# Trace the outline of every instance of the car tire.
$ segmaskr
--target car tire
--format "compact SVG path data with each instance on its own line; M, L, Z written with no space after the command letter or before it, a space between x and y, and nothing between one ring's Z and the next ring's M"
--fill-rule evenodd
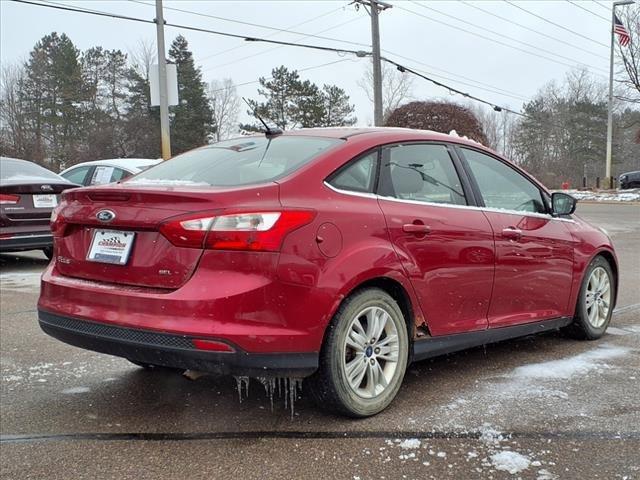
M564 329L565 333L574 338L586 340L594 340L603 336L608 326L612 316L617 285L609 262L603 256L596 256L591 262L585 272L578 297L574 318L572 323Z
M42 249L42 251L49 261L50 260L51 260L53 256L53 247L46 247Z
M321 407L341 414L357 418L366 417L379 413L389 405L399 391L406 369L410 345L407 324L399 305L389 294L379 288L368 288L356 292L346 299L335 314L328 328L320 355L319 369L309 380L311 394Z

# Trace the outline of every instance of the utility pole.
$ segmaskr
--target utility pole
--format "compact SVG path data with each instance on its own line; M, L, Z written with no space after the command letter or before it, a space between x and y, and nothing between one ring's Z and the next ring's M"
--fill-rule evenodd
M611 27L610 67L609 78L608 114L607 133L606 159L605 178L605 184L609 189L613 188L613 180L611 175L612 165L612 152L613 130L613 97L614 65L615 43L615 34L614 30L615 22L615 12L617 6L627 5L635 3L631 0L622 0L613 2L612 8Z
M392 5L383 2L379 0L354 0L354 3L363 5L370 8L368 9L371 19L372 51L373 90L374 104L374 126L382 126L384 121L383 117L382 92L382 79L380 46L379 23L378 17L379 12L392 7Z
M155 21L157 29L157 50L158 62L159 84L160 110L161 132L161 137L162 157L165 161L171 157L170 132L167 81L167 75L164 34L164 24L162 0L156 0L156 17Z

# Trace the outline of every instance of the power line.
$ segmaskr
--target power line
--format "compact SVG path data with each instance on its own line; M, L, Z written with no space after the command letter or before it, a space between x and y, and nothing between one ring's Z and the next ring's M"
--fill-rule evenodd
M415 59L404 56L395 52L383 49L383 52L393 56L399 58L418 64L431 69L439 71L457 78L449 78L439 74L429 73L431 75L446 79L477 88L508 96L517 99L527 101L528 99L526 96L512 91L500 88L490 84L479 81L477 79L465 76L431 65ZM472 85L456 79L460 78L474 83L478 85ZM477 87L480 85L488 88Z
M480 98L447 85L410 68L385 57L381 57L382 60L395 66L402 73L408 72L432 83L448 90L452 93L455 93L469 99L482 103L491 107L496 111L504 111L525 117L526 115L520 112L515 111Z
M166 22L164 26L228 37L244 39L245 41L260 42L289 46L339 53L347 53L362 57L369 55L368 52L337 48L318 45L289 42L275 40L259 37L231 33L186 25ZM137 22L156 25L154 21L145 19L95 10L89 10L66 6L51 4L45 4L27 0L10 0L14 2L42 7L87 14Z
M608 11L610 14L611 10L611 7L609 6L605 6L601 4L601 3L596 0L592 0L593 3Z
M178 24L166 23L165 26L236 38L242 38L249 41L261 41L266 43L270 43L340 53L350 53L360 57L370 56L369 52L358 51L315 45L284 42L255 37L241 35ZM381 56L381 59L395 66L399 71L411 73L451 92L492 107L495 111L504 111L525 117L527 115L488 101L450 86L423 74L418 71L387 58ZM11 0L15 2L60 10L99 16L122 20L126 20L155 25L155 21L95 10L89 10L66 6L40 3L27 0ZM320 66L306 68L308 69L314 68L320 68Z
M588 9L576 2L572 0L567 0L568 2L586 12L590 13L590 14L595 16L608 22L611 20L607 18Z
M233 19L226 18L208 14L172 7L164 7L165 10L175 11L218 20L255 27L275 31L278 33L286 33L308 37L312 37L318 39L336 42L339 42L356 46L361 46L368 47L368 45L363 43L355 42L328 37L305 33L259 24ZM140 0L128 0L135 3L153 7L153 5Z
M543 16L537 14L528 10L521 6L516 4L509 0L502 0L520 10L545 22L555 26L589 41L596 44L604 47L609 48L606 44L592 39L580 33L570 29L564 26L565 25L558 24L550 20Z
M353 61L348 59L341 59L334 61L325 63L318 65L303 68L295 70L298 72L302 72L320 68L344 62ZM260 80L255 80L234 84L231 85L231 86L210 91L209 93L215 93L226 90L231 87L237 87L244 86L252 84L260 83ZM265 77L265 80L269 80L273 79L273 77Z
M462 19L425 5L421 4L414 0L409 0L413 3L427 10L430 10L446 17L451 18L460 22L485 31L506 39L510 41L519 43L535 50L537 50L556 57L573 62L574 58L567 57L526 42L521 41L513 37L499 33L494 30L491 30L476 24ZM595 70L600 70L599 68L590 65L586 65Z
M279 46L277 47L271 48L249 55L224 63L212 66L202 71L204 72L209 71L227 66L238 63L242 61L262 55L266 53L271 53L274 51L284 47L285 46ZM342 26L356 21L361 20L361 17L356 17L329 28L321 31L322 32L337 28ZM297 40L302 40L308 37L304 35ZM203 58L199 61L202 62Z
M337 9L333 9L325 13L299 23L290 26L289 29L296 28L303 25L327 16L343 8L344 7L338 7ZM242 43L235 46L217 53L203 57L197 61L201 62L210 59L241 48L246 47L246 44ZM278 32L274 32L266 37L269 38L281 34ZM315 33L323 33L337 27L337 26ZM306 37L302 37L297 40L303 39Z
M540 35L576 49L580 50L584 52L602 59L607 59L607 57L595 53L591 51L563 40L527 26L517 22L509 18L502 16L490 11L484 9L474 4L470 3L465 0L459 0L464 4L470 7L507 22L510 24L518 26L524 29Z

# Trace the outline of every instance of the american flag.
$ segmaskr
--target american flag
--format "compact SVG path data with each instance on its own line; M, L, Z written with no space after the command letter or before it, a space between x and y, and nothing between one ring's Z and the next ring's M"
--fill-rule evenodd
M627 46L630 42L630 36L628 32L623 24L618 17L614 15L614 32L618 35L620 46Z

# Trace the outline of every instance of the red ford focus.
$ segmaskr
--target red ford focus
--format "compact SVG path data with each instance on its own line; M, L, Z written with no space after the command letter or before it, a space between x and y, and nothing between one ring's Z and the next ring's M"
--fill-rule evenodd
M308 377L309 390L324 406L351 416L369 416L384 409L397 393L409 362L495 341L561 328L582 339L596 339L605 333L615 304L618 267L609 236L574 215L575 199L562 193L552 194L522 170L478 144L450 135L400 129L309 129L280 135L244 137L190 151L117 184L66 191L53 215L54 259L43 274L38 321L45 332L72 345L129 359L135 363L257 377Z

